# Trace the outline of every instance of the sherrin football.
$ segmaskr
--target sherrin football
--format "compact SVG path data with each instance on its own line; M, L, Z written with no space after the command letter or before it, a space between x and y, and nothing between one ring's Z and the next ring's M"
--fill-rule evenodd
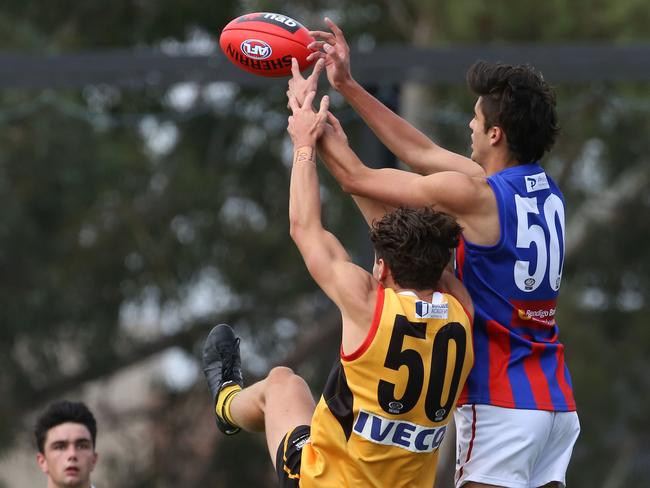
M278 77L291 75L291 57L296 58L301 71L310 66L314 62L307 62L306 57L314 51L307 49L307 45L314 41L307 29L294 19L281 14L265 12L260 12L243 15L229 22L224 28L220 37L220 46L230 61L240 68L253 74L270 77Z

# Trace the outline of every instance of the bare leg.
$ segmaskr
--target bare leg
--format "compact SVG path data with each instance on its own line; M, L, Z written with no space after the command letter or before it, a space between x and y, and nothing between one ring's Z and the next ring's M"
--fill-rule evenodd
M266 378L244 389L234 397L230 406L230 415L237 425L248 431L258 431L265 430L269 453L274 464L277 449L281 440L287 432L300 425L309 425L315 408L315 403L307 383L289 368L283 367L276 367L270 371Z
M252 385L245 388L234 397L230 406L230 414L236 425L247 431L256 432L260 432L264 430L264 413L265 393L268 377Z

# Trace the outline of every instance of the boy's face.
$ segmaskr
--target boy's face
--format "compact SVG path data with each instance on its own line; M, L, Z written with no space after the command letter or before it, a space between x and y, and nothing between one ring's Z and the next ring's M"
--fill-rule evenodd
M90 432L85 425L72 422L66 422L50 429L47 433L44 446L44 453L37 453L37 461L42 471L48 475L48 487L67 488L88 488L90 484L90 474L94 469L97 459Z
M485 119L481 105L482 100L479 96L474 108L474 116L470 122L469 126L472 131L471 138L472 143L471 150L472 148L471 158L473 161L479 164L484 160L486 154L490 149L490 137L488 131L485 130Z

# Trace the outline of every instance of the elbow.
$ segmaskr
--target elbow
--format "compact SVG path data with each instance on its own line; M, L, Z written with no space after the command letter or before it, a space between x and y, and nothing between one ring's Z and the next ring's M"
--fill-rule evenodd
M290 216L289 221L289 232L290 236L294 242L298 241L303 228L302 225L298 219Z
M359 182L362 180L355 178L353 174L349 172L342 172L338 181L342 190L348 194L358 194L361 189Z
M343 192L347 194L354 194L354 190L352 185L345 181L340 181L340 186Z
M355 180L354 175L350 170L341 166L333 164L326 164L332 176L334 177L341 188L345 193L352 193L355 187L354 180Z
M291 238L298 247L300 247L301 243L307 239L306 237L310 230L309 224L303 219L295 218L290 216L289 223L289 234Z
M297 248L300 249L303 235L302 230L297 226L290 226L290 231L289 233L292 240Z
M345 167L344 165L333 159L329 160L327 159L323 159L329 171L344 192L349 193L354 193L358 186L357 182L361 181L362 168L352 167Z

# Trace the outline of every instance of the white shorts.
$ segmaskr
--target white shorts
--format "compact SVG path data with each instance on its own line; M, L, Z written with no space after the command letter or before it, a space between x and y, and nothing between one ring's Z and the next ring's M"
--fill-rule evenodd
M510 488L536 488L551 482L560 482L565 487L565 476L575 442L580 432L579 420L576 412L553 412L538 410L512 409L480 404L470 404L459 407L454 414L457 438L455 483L457 488L470 481Z

